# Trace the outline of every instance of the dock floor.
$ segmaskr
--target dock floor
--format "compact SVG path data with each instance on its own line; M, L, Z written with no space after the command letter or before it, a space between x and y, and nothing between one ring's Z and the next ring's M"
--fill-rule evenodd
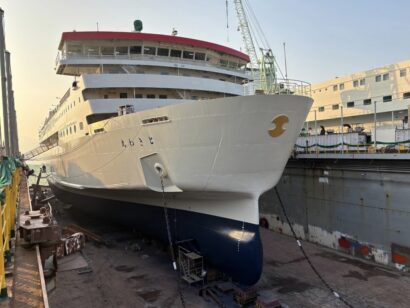
M14 266L13 279L12 296L10 300L11 307L45 307L42 287L37 254L36 247L26 248L22 247L21 240L17 233L16 237L14 259ZM18 213L19 215L30 209L30 203L28 194L26 178L22 177L20 189L20 195Z
M105 307L109 306L124 307L181 307L177 286L176 276L172 269L167 252L155 243L148 243L139 235L102 222L61 207L54 207L59 222L62 227L66 224L74 223L83 226L100 235L111 244L107 246L87 243L83 251L90 261L93 271L82 275L75 271L57 272L57 287L49 295L50 307ZM313 244L303 242L304 247L324 279L354 307L409 307L410 297L410 275L365 261ZM303 257L293 238L266 230L260 229L264 247L264 269L262 277L256 286L259 293L268 293L290 307L346 307L323 286L312 271ZM198 296L198 288L183 285L183 295L187 307L215 307L214 302L209 302ZM233 305L228 307L240 307Z

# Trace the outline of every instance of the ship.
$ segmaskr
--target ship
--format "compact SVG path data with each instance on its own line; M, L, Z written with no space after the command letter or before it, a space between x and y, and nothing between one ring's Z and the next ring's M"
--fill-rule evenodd
M278 83L273 94L267 95L258 90L251 92L253 81L249 69L249 56L240 51L214 43L180 36L175 31L170 35L140 32L73 31L63 33L59 44L55 70L57 74L71 76L70 87L54 109L50 111L39 133L40 146L25 156L47 165L49 186L60 200L86 212L97 213L156 238L174 243L187 243L202 255L207 263L231 277L234 281L244 285L254 285L261 276L263 252L259 231L258 198L279 180L312 103L309 83L287 80Z

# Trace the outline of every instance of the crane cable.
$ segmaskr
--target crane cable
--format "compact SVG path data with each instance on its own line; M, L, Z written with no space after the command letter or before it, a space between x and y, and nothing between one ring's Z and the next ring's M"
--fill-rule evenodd
M274 189L276 194L284 215L286 219L294 238L296 239L297 244L301 251L304 257L307 261L313 271L325 287L339 300L344 303L347 307L352 308L354 308L350 303L335 290L328 284L321 275L311 261L296 234L288 216L281 198L278 191L276 185Z
M168 210L165 195L164 181L163 180L164 176L162 172L160 175L160 179L162 191L162 197L164 213L167 234L170 252L172 260L173 269L178 272L177 273L178 279L177 278L178 286L178 291L182 307L185 308L186 306L185 300L183 295L181 283L180 271L178 270L177 263L175 255L174 250L172 239L168 214Z

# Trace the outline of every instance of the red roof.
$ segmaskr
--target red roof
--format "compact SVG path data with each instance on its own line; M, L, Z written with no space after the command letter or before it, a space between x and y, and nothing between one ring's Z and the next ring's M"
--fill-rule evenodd
M177 36L156 34L135 32L115 32L93 31L89 31L85 32L63 32L59 46L60 51L65 41L92 40L133 40L156 41L171 43L173 44L188 45L205 48L237 57L248 62L250 61L249 56L241 52L234 49L217 44L209 42L188 38Z

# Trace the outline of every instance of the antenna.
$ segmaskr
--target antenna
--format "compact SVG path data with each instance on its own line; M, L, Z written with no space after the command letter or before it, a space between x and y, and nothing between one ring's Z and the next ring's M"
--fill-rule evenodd
M96 24L97 28L97 33L99 30L99 23L97 22Z
M286 50L286 44L287 43L283 42L284 55L285 67L285 77L286 81L288 79L287 66Z
M226 0L226 20L227 36L227 42L229 42L229 22L228 7L228 0Z

